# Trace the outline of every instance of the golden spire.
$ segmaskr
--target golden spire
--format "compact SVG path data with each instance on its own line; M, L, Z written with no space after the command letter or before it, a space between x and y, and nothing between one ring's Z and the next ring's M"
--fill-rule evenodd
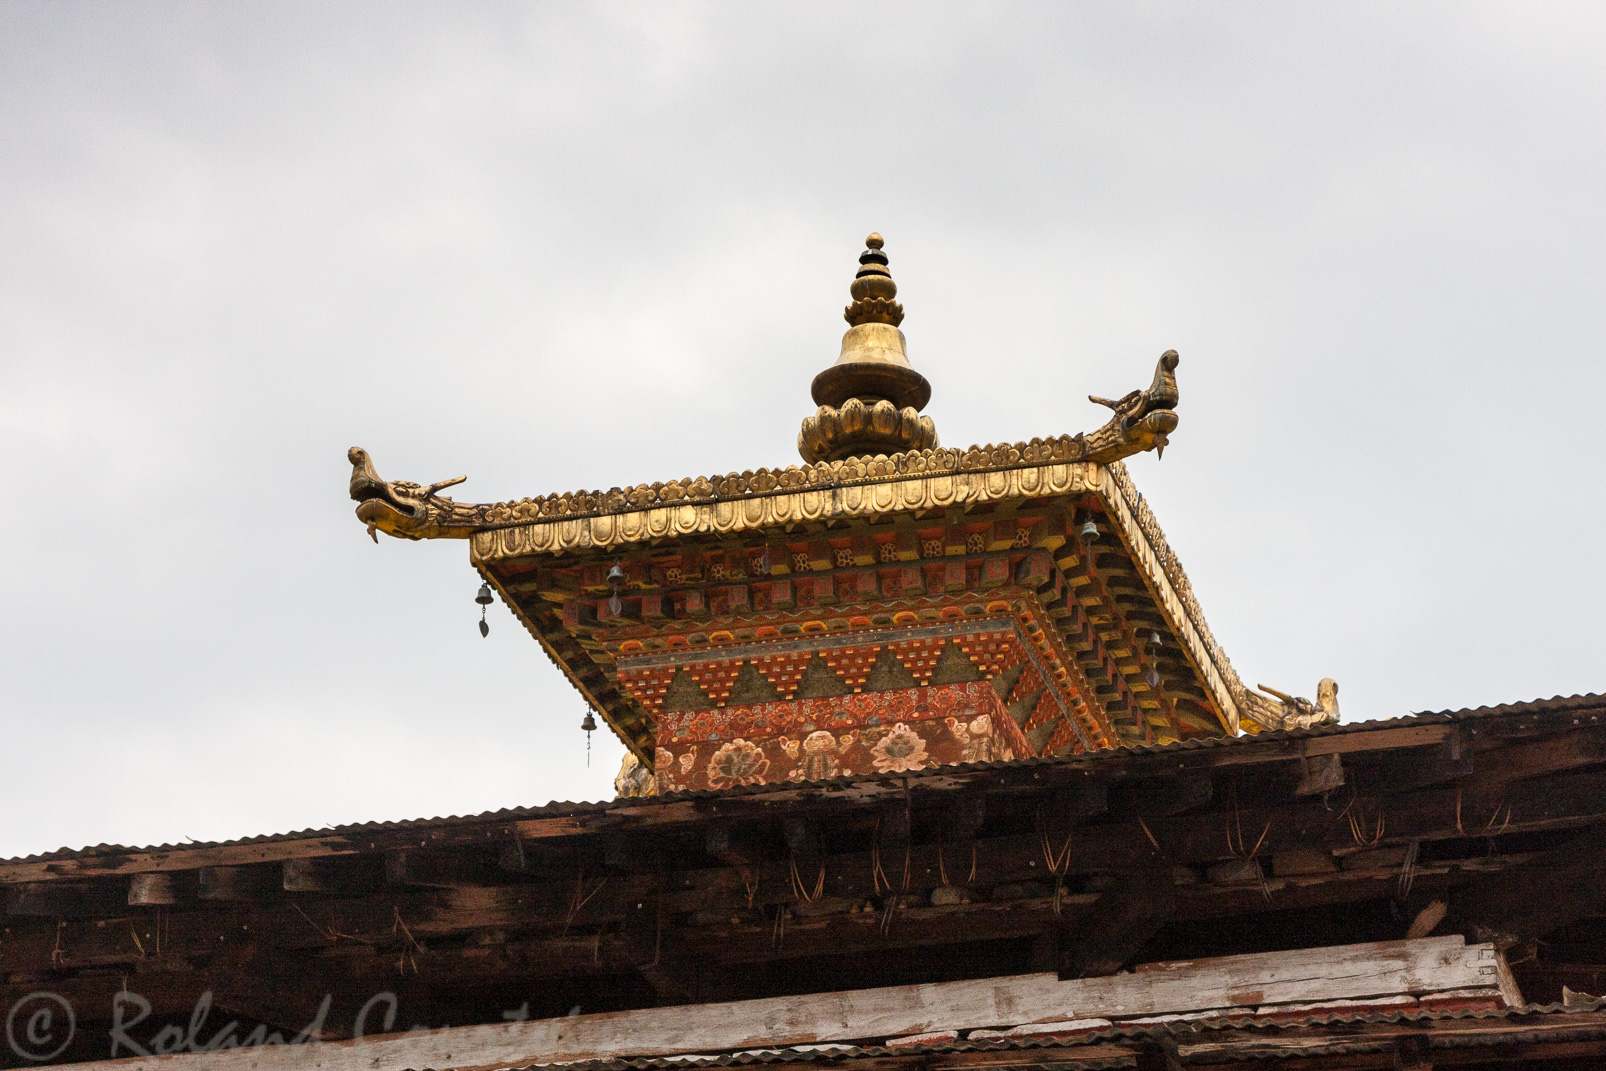
M844 335L838 361L815 377L810 390L819 410L803 420L798 441L799 452L806 462L828 461L866 455L889 454L935 447L938 441L932 419L918 415L930 398L930 383L907 362L905 337L898 327L904 315L902 306L894 300L898 290L889 273L881 235L869 234L850 292L854 300L843 313L851 328Z

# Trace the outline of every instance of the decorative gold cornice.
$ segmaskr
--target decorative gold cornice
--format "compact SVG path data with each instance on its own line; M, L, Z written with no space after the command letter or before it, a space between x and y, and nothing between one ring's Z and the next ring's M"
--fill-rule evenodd
M1147 505L1120 464L1051 460L1054 444L1034 441L1024 452L1016 447L995 447L966 454L975 468L866 476L824 486L729 498L548 520L478 532L471 539L471 558L481 569L498 561L537 555L557 555L577 551L606 551L637 543L699 535L725 535L826 519L847 519L1002 501L1094 493L1105 503L1110 516L1220 710L1228 733L1239 732L1246 691L1207 625L1185 573Z
M1245 690L1207 625L1187 577L1146 503L1136 491L1122 466L1082 462L1032 462L1013 447L995 448L991 458L977 450L971 460L1016 461L1014 467L990 467L846 480L834 485L620 512L550 520L475 533L470 547L476 565L535 555L555 555L584 550L604 551L638 543L690 536L764 530L807 521L858 518L1009 500L1094 493L1100 497L1153 590L1222 715L1228 732L1238 732Z
M571 492L490 504L459 503L438 494L439 489L462 481L463 477L428 486L404 481L385 481L378 476L366 451L354 447L347 455L353 465L350 496L359 503L357 515L370 529L407 539L467 538L479 532L564 519L578 519L644 511L657 507L684 508L898 479L916 475L976 473L1049 463L1083 462L1106 465L1133 454L1164 447L1178 422L1174 409L1132 405L1123 399L1123 408L1094 433L957 449L937 448L736 473L597 491ZM1174 352L1160 359L1174 367ZM1136 392L1129 399L1149 394Z
M823 519L865 517L1033 497L1066 495L1098 490L1102 468L1097 463L1054 459L1051 454L1064 442L1027 444L1028 455L1014 447L995 447L992 455L974 451L966 456L977 464L962 468L952 450L898 456L911 462L908 472L901 472L893 459L877 459L861 466L855 461L841 462L838 479L742 495L684 500L667 505L529 522L476 532L471 543L473 561L480 562L585 549L604 549L640 542L702 534L728 534Z

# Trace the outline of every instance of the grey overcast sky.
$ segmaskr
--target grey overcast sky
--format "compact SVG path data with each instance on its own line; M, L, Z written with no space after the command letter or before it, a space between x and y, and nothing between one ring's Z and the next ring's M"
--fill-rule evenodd
M1600 400L1606 389L1606 5L1591 3L455 3L92 3L0 1L0 460L8 505L0 552L0 856L91 844L208 839L608 796L621 748L598 735L588 768L578 699L502 607L482 641L464 543L369 542L346 499L347 446L366 446L384 476L429 482L467 472L459 498L484 501L790 463L811 375L836 357L848 284L865 233L885 234L913 360L935 386L930 412L949 446L1091 430L1104 414L1084 398L1144 386L1162 349L1181 352L1181 424L1166 455L1130 465L1189 571L1214 630L1244 677L1310 695L1320 676L1338 678L1347 721L1606 689L1606 580Z

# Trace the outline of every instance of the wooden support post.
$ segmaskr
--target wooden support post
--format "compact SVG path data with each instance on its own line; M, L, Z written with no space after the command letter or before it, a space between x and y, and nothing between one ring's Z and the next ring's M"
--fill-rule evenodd
M282 888L279 868L271 864L252 866L203 867L198 871L199 899L205 901L262 901L270 898Z
M1175 1039L1166 1037L1160 1039L1150 1047L1146 1047L1135 1054L1134 1065L1135 1071L1183 1071L1184 1066L1181 1061L1179 1047Z
M979 794L964 795L949 808L947 816L947 825L950 838L957 843L968 844L974 841L986 814L986 797Z
M281 863L281 887L288 892L334 892L333 872L326 859L290 859Z
M631 965L654 992L659 1006L694 1003L706 998L698 990L697 981L700 973L697 962L683 955L669 931L671 924L664 905L658 897L650 897L637 903L635 911L627 915L620 936L625 948L625 954Z
M179 900L174 883L174 874L163 872L151 872L134 875L131 879L127 902L130 906L168 906L177 904Z
M1105 875L1094 882L1104 894L1093 910L1097 920L1097 926L1075 928L1074 934L1062 929L1057 958L1058 973L1062 979L1105 976L1113 974L1127 964L1171 917L1175 908L1175 895L1170 869L1154 868L1137 872Z
M620 834L614 834L603 838L603 861L605 866L612 870L640 873L658 873L665 869L664 861L655 841L650 838Z
M737 870L745 884L755 883L763 858L757 847L750 839L738 836L727 823L714 823L705 830L704 849L709 856Z
M281 884L284 891L318 893L347 896L370 892L382 887L384 880L385 860L377 856L344 856L338 857L288 859L281 864Z
M1340 754L1310 756L1300 760L1299 776L1293 791L1293 796L1304 796L1320 794L1339 788L1345 783L1345 773Z

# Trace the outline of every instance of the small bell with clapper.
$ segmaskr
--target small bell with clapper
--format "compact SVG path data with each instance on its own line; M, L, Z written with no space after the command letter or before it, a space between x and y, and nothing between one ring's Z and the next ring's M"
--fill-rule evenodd
M592 711L588 707L580 727L586 733L587 765L589 767L590 754L591 750L591 733L596 730L597 724Z
M482 583L475 597L475 602L482 607L482 616L479 625L479 630L482 637L488 636L489 628L486 619L486 613L489 606L495 600L487 583Z

